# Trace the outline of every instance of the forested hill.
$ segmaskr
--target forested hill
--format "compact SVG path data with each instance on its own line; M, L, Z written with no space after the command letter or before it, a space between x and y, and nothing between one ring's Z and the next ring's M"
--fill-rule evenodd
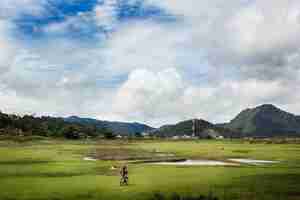
M0 135L25 136L29 136L33 135L54 137L79 138L91 137L104 136L112 137L117 134L124 135L133 135L137 133L140 133L153 130L153 128L144 124L136 123L114 122L95 120L97 119L75 117L61 118L51 117L47 116L37 117L29 115L19 116L20 115L7 114L0 112Z
M133 123L122 122L104 121L99 120L91 118L81 118L76 116L73 116L63 119L68 122L75 122L84 125L92 125L97 127L98 128L104 128L111 131L115 134L126 135L133 135L136 133L148 132L153 130L154 128L151 127L145 124L135 122Z
M153 135L165 137L178 136L185 136L183 135L192 136L194 133L196 137L203 138L214 138L219 136L230 137L240 137L239 133L235 131L221 127L219 127L207 121L200 119L192 119L194 120L190 120L182 121L176 124L169 125L165 125L153 131L152 132ZM195 129L193 131L193 125Z
M89 137L95 137L100 135L111 134L108 130L102 127L97 127L93 125L86 124L82 124L70 122L66 122L63 118L45 117L36 117L29 115L22 116L6 114L0 112L0 135L19 136L34 136L32 135L40 136L59 137L63 137L67 138L74 139Z
M246 109L241 112L232 120L228 123L222 125L223 127L242 132L246 136L264 137L283 136L300 136L300 116L298 116L280 109L273 105L269 104L265 104L254 108L250 108Z

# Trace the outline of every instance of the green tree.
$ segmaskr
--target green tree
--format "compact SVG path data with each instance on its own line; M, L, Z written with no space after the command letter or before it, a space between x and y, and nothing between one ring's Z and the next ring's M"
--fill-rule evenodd
M105 139L114 139L116 137L113 133L113 132L107 129L103 129L103 134Z
M143 137L142 133L140 132L135 132L134 136L137 138L139 138Z

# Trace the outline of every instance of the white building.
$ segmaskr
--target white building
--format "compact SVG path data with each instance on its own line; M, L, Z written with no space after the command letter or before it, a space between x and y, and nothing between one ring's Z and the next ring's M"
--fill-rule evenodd
M120 135L117 135L116 138L121 139L124 137Z

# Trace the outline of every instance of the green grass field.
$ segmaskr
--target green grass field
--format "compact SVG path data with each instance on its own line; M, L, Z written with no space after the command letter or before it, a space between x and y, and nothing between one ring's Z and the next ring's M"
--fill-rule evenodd
M220 199L230 200L235 199L252 200L256 199L271 200L277 199L288 200L300 200L300 144L252 144L238 140L228 141L201 140L197 141L133 141L129 142L123 141L83 141L49 140L30 141L19 143L3 139L0 143L0 200L78 200L82 199L101 200L136 200L151 199L154 193L160 192L170 197L175 191L184 196L189 196L212 193ZM84 157L90 155L103 156L103 151L106 157L110 153L114 155L121 152L122 156L130 154L127 159L141 158L155 156L154 152L172 153L181 158L225 160L227 158L245 158L275 160L282 161L278 164L255 166L243 165L236 167L180 166L163 166L151 164L129 164L130 185L126 187L119 187L119 181L118 170L110 170L112 165L119 166L126 161L122 160L90 161L83 161Z

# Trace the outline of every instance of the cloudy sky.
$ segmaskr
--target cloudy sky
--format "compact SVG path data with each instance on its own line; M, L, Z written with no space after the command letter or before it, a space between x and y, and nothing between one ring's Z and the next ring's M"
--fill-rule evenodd
M272 103L288 111L300 114L300 0L209 0L43 0L0 0L0 110L9 113L61 116L77 115L85 117L94 117L99 119L143 122L155 126L191 118L201 118L214 122L222 122L230 120L242 109L266 103Z

